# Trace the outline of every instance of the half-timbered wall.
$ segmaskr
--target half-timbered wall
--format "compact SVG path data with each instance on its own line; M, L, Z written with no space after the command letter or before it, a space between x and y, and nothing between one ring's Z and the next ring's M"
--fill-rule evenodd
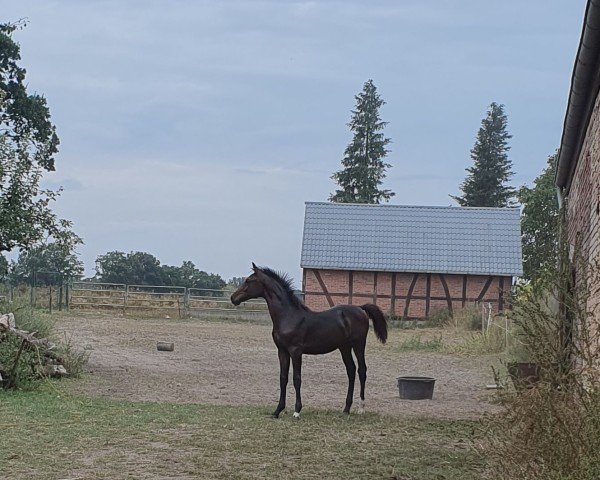
M406 318L425 318L435 311L444 310L454 311L476 301L491 303L494 313L504 309L506 299L511 287L511 277L445 274L374 272L335 270L304 269L303 278L303 289L305 293L305 301L308 307L315 310L324 310L339 304L353 304L376 303L384 312Z

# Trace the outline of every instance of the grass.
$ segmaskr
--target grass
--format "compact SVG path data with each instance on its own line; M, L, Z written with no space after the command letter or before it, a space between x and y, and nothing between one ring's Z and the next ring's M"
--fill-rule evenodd
M416 351L424 351L435 352L442 351L444 347L441 334L430 339L423 339L421 335L413 335L402 340L402 341L396 348L396 350L401 352Z
M225 479L294 478L302 479L381 478L402 480L431 479L480 479L484 466L481 458L470 446L474 422L387 417L374 414L344 416L337 412L306 410L299 421L288 414L279 420L269 419L267 408L120 402L72 396L64 393L55 383L48 383L40 392L0 391L0 477L14 480L57 478L113 479L132 478L190 478Z

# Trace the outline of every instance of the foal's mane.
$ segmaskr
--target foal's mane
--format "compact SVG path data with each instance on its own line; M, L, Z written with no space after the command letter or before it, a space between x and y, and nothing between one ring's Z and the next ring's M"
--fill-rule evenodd
M292 304L294 306L300 309L308 310L308 308L297 296L294 292L293 279L286 273L282 272L278 272L270 268L266 267L261 267L260 270L266 275L278 283L282 288L287 295L289 300Z

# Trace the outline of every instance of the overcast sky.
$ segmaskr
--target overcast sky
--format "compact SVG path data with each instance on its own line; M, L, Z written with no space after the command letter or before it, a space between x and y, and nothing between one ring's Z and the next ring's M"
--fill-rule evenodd
M48 177L48 185L66 188L54 209L72 222L86 243L80 250L89 276L94 273L94 258L109 251L147 251L164 263L178 266L184 259L226 278L248 274L251 261L291 273L299 281L304 201L325 201L335 187L329 176L337 169L351 135L346 125L364 81L372 78L386 104L380 111L392 144L388 162L393 165L383 186L396 192L392 204L450 205L470 163L469 152L488 105L493 101L506 104L516 185L530 183L559 144L570 79L586 1L523 0L257 1L136 1L0 0L1 22L27 17L30 25L13 35L21 46L29 89L46 95L61 142L56 172Z

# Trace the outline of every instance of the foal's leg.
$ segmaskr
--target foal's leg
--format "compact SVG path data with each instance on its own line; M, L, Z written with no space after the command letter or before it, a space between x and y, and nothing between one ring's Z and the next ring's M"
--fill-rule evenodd
M363 413L364 409L365 401L365 386L367 374L367 368L365 360L365 342L361 343L353 347L357 359L358 365L358 373L360 384L360 405L358 413Z
M293 382L296 394L295 410L294 415L295 418L299 418L302 407L301 396L301 377L302 353L295 353L291 355L293 371Z
M348 390L347 394L345 407L343 412L349 414L353 399L356 370L356 366L352 357L351 348L349 347L341 347L340 350L346 369L348 377Z
M289 370L290 360L290 356L288 352L284 349L278 347L278 353L280 365L280 396L278 405L273 415L274 418L278 418L280 413L285 409L286 399L286 391L287 387Z

